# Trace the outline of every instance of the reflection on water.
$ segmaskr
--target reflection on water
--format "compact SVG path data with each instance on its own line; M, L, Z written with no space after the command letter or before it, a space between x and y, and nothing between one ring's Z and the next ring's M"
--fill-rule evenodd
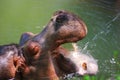
M120 74L120 41L119 43L120 37L120 27L120 0L53 0L52 2L48 0L41 1L37 0L22 0L18 1L14 0L4 0L0 1L0 39L0 44L3 44L13 42L18 42L19 40L20 34L23 32L30 31L35 33L41 31L42 27L43 26L47 23L52 13L57 10L63 9L71 11L79 15L85 22L88 27L88 34L85 39L82 40L78 42L79 47L85 54L89 53L93 56L98 60L99 68L99 73L97 74L98 80L100 79L98 78L103 78L103 80L113 77L119 74Z

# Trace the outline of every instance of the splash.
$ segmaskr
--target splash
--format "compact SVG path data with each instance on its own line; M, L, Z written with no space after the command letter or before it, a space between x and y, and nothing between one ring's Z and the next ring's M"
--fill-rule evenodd
M76 65L78 70L77 73L78 74L83 76L87 74L89 75L93 75L97 74L98 70L97 60L93 58L90 54L85 54L81 53L79 49L78 48L77 44L76 43L72 43L74 50L70 52L70 55L68 56L67 57L71 59L75 64Z
M78 50L78 48L77 43L72 43L73 48L76 53Z

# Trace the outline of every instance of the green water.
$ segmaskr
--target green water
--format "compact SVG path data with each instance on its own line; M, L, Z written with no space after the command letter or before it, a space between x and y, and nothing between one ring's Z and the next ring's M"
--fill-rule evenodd
M88 34L85 39L82 40L78 42L79 48L83 49L85 53L89 53L93 56L98 60L99 67L99 71L97 75L96 74L97 80L104 80L115 77L117 80L116 76L120 76L120 10L120 3L117 2L117 0L42 0L44 1L38 0L0 0L0 44L4 44L13 43L13 42L18 43L19 41L20 35L24 32L28 32L39 33L47 23L49 20L53 12L63 9L66 10L73 12L80 16L85 22L88 27ZM70 43L69 45L65 45L65 47L69 48Z

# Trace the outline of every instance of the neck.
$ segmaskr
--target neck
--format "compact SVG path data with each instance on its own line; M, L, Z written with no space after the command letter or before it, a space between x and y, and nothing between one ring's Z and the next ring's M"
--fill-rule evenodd
M32 62L31 64L32 65L27 67L29 67L33 66L34 68L35 69L31 68L29 73L27 75L27 79L30 80L28 79L42 80L59 80L58 76L57 76L55 68L54 63L52 60L50 53L48 53L45 51L42 55L41 54L39 59Z

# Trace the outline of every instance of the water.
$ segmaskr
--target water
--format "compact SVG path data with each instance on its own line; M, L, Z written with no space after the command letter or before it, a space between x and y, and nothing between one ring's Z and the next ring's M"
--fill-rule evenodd
M70 55L69 53L68 58L71 58L74 63L76 63L76 64L79 69L77 73L79 73L81 75L89 74L90 75L96 75L98 71L98 67L97 60L92 57L92 55L88 54L90 53L86 54L82 51L84 50L80 50L77 45L77 43L72 43L73 47L74 50L70 52Z
M116 77L118 75L120 75L120 34L120 7L120 0L51 0L53 1L47 0L42 1L38 0L19 0L21 1L15 0L1 0L0 3L0 44L7 44L13 42L14 42L18 43L21 33L29 31L35 33L39 33L47 23L49 20L51 16L54 11L63 9L74 12L75 13L81 17L85 22L88 27L88 32L87 37L77 43L79 47L78 48L82 51L87 54L90 53L94 58L98 60L99 70L98 74L95 76L97 76L97 80L104 80ZM68 44L64 46L69 49L72 49L72 47L68 47L72 44Z

